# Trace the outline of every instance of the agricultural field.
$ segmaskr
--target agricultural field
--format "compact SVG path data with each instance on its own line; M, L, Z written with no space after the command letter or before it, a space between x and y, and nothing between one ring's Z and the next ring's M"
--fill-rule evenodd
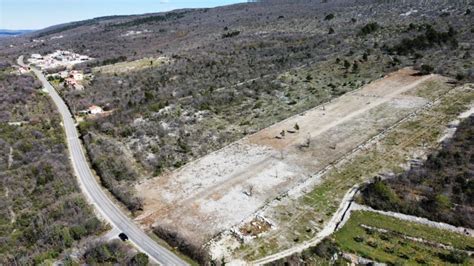
M467 236L411 222L402 221L394 218L370 212L359 211L352 213L348 222L337 232L331 237L339 248L344 252L358 255L364 258L379 262L397 264L417 264L440 265L450 265L454 264L471 265L474 263L474 259L468 255L466 251L474 251L474 237Z
M474 239L471 235L459 230L445 227L435 223L428 225L412 217L402 219L372 210L364 210L364 206L358 206L363 208L352 208L350 217L340 229L314 246L309 247L300 252L291 255L265 264L278 266L283 265L342 265L349 263L359 264L382 263L397 265L417 265L421 264L436 265L469 265L473 264Z

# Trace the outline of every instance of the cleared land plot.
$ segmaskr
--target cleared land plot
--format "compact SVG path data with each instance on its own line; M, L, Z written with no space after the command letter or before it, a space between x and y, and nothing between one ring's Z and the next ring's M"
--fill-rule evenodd
M174 232L189 243L197 247L202 246L217 234L250 218L268 202L308 179L313 175L375 135L385 130L404 117L425 105L430 100L414 95L406 94L427 81L441 79L439 76L415 76L413 70L403 69L358 90L345 95L329 103L283 121L191 163L176 171L143 182L137 185L137 190L144 199L144 212L136 219L144 225L157 227L165 231Z
M441 265L452 264L461 264L472 265L474 259L470 258L466 255L452 254L453 249L471 251L474 249L474 237L467 236L423 225L400 220L372 212L358 211L352 214L347 224L336 233L333 238L342 251L351 253L380 262L388 263Z
M258 259L284 250L296 252L300 252L306 248L329 222L347 191L353 186L370 179L378 174L391 172L398 173L404 171L410 159L415 158L421 159L431 149L438 147L438 140L444 133L449 122L456 119L474 103L474 92L472 84L456 87L446 83L446 78L438 77L422 84L408 94L413 95L424 96L430 100L429 104L415 113L407 117L391 129L378 136L378 140L369 143L354 153L335 164L326 173L322 173L320 179L313 188L306 186L302 193L289 193L289 197L283 197L270 203L259 214L275 222L275 228L263 236L241 245L239 249L235 250L231 257L252 260ZM227 243L232 242L228 239L224 238L218 242ZM271 256L280 258L278 254Z
M171 61L165 57L160 57L158 58L145 58L133 61L123 62L97 67L93 68L93 72L96 73L98 72L106 74L113 74L126 73L132 71L136 71L141 70L147 68L159 66L166 63L168 63Z

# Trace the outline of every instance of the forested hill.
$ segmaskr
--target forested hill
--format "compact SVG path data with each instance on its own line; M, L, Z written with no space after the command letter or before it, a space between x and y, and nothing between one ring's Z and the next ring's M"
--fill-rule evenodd
M134 195L132 184L141 178L177 168L246 135L355 89L390 72L406 66L414 66L426 73L435 72L466 82L474 80L471 42L473 38L471 6L467 1L411 1L401 0L389 1L363 0L307 1L270 0L206 9L187 9L142 15L105 17L59 25L17 38L1 40L0 56L14 61L21 53L47 53L60 49L90 56L96 59L75 67L91 71L94 77L85 83L85 89L81 91L59 88L66 101L77 110L83 110L92 105L98 105L109 111L108 116L83 122L80 127L93 165L107 187L133 211L141 209L140 202ZM146 64L132 71L126 70L142 58Z
M440 26L450 25L455 29L461 29L472 22L471 15L466 13L470 6L463 1L448 2L444 1L370 1L340 0L332 1L320 0L310 1L269 0L253 3L246 3L207 9L190 9L176 10L168 12L129 16L110 16L58 25L12 40L1 40L6 49L1 49L0 55L12 56L26 50L43 53L49 52L56 49L71 50L81 54L87 54L100 60L129 60L142 58L146 56L169 55L182 55L188 51L195 54L210 53L210 57L217 54L235 51L232 44L240 44L239 50L245 51L245 48L255 42L263 42L253 48L259 57L271 52L275 64L284 54L294 53L303 48L310 58L316 55L328 55L332 50L322 53L321 49L330 46L343 50L354 44L352 34L356 33L367 24L375 20L384 28L398 23L407 24L424 24L436 17ZM302 46L297 44L299 39L309 39L314 41ZM380 40L380 48L386 43L395 44L393 39ZM403 30L397 33L400 39L409 33ZM281 46L276 44L284 42L289 44ZM292 45L293 50L283 49ZM466 34L460 30L460 36ZM310 48L318 45L317 49ZM452 19L459 16L459 20Z
M14 30L0 29L0 38L2 37L6 37L17 36L32 32L32 30Z

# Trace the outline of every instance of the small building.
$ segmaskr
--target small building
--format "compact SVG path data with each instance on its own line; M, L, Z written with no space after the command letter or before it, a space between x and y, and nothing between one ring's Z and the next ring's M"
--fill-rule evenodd
M74 78L68 77L70 78L66 78L65 81L66 86L72 89L77 90L83 90L84 88L84 86L83 86L77 82Z
M20 67L19 66L18 71L20 75L28 73L30 71L29 67Z
M103 109L100 107L95 105L91 105L93 106L90 106L87 110L89 114L99 114L103 112Z
M66 71L63 71L59 72L59 76L64 79L68 78L69 74L68 71L64 70Z
M44 58L39 54L32 54L31 57L32 59L41 60Z
M84 77L83 73L80 72L76 70L74 70L69 73L69 77L70 77L76 80L76 81L80 81L84 79Z

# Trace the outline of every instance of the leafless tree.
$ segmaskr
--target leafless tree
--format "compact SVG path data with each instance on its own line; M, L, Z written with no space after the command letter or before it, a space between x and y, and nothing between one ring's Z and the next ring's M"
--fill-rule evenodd
M252 197L253 193L254 187L253 185L249 185L243 192L244 194L250 197Z

